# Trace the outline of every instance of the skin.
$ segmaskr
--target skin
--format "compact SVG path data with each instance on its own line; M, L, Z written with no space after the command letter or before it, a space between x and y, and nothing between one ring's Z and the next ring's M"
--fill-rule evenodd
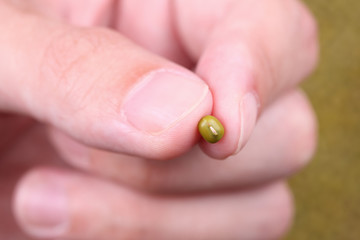
M304 94L296 87L313 69L317 61L316 24L306 8L296 0L182 1L151 0L94 1L1 0L0 5L0 93L0 204L0 238L9 239L58 238L63 239L273 239L281 237L289 228L293 213L292 198L283 180L303 167L310 159L316 144L316 123L312 109ZM184 88L189 95L154 115L136 115L147 102L134 100L131 96L151 94L157 90L149 85L143 89L154 89L149 93L138 87L148 83L142 77L153 71L165 75L167 79L186 79L174 87L167 85L167 89L175 89L174 94ZM200 139L196 128L200 117L209 114L217 116L228 132L220 142L212 145ZM170 124L162 121L177 112L185 113ZM170 97L163 96L157 103L175 101ZM64 220L61 224L56 224L58 219ZM199 101L191 96L201 96Z

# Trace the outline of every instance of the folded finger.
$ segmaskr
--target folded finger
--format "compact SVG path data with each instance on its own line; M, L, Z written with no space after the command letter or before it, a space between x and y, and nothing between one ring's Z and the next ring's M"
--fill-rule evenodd
M95 149L91 149L75 141L58 131L52 131L53 140L63 158L72 165L146 191L167 192L176 192L203 191L242 187L249 185L257 184L274 179L286 177L302 168L310 160L316 145L316 123L313 112L305 96L300 92L292 92L278 100L264 112L247 146L237 154L224 161L216 161L205 154L197 147L183 156L166 162L162 162L128 156Z
M236 191L219 194L195 195L171 195L167 196L153 195L145 195L125 189L108 182L91 177L64 171L49 169L37 169L29 173L19 184L15 198L15 209L17 218L23 229L34 237L76 239L159 239L177 239L182 240L189 239L271 239L280 237L288 228L292 213L291 199L285 186L281 183L277 183L242 192Z
M240 1L197 1L195 5L190 1L176 1L179 31L185 47L198 63L196 71L208 84L213 94L214 100L213 114L223 123L226 132L223 139L215 145L202 141L202 147L206 153L215 158L225 158L235 153L245 146L262 111L267 105L284 92L292 88L307 76L313 69L317 60L317 49L316 26L314 19L306 8L298 0L277 0L271 1L263 0L258 1L244 0Z

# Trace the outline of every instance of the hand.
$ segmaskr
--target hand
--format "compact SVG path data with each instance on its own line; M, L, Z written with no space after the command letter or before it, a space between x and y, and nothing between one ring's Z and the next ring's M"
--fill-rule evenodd
M276 239L288 229L292 215L292 202L288 189L280 180L300 169L308 161L314 145L314 124L311 111L303 95L296 93L292 93L280 99L265 111L255 129L250 141L240 153L224 161L217 161L210 159L197 148L180 158L164 162L124 156L99 150L84 147L58 132L52 132L52 136L66 158L75 165L112 179L104 179L65 168L48 139L48 128L25 119L3 118L1 126L8 125L0 132L5 133L12 125L19 135L8 138L13 140L11 150L1 151L0 176L0 222L0 239L27 239L17 228L12 217L11 204L15 204L14 209L18 219L24 229L33 236L42 237L59 237L65 239ZM16 189L14 199L11 194L18 179L28 169L32 169L24 177Z
M36 236L90 239L129 238L142 238L146 233L149 238L168 239L178 235L180 239L198 239L204 236L235 238L274 236L282 234L289 220L291 209L286 190L278 184L269 181L283 178L294 172L309 159L315 144L315 127L312 113L304 97L293 90L297 83L308 74L315 65L317 53L315 25L303 6L294 1L278 1L255 3L251 1L234 2L231 7L221 1L201 5L179 0L172 6L176 16L171 16L165 5L152 3L154 13L146 15L149 6L139 1L123 1L116 14L109 14L112 7L104 2L87 3L87 12L82 11L81 4L63 1L50 6L39 1L27 1L28 6L20 5L22 12L1 2L2 29L7 33L0 37L1 59L0 91L7 93L0 96L0 109L26 114L55 127L51 132L52 138L63 157L74 165L120 182L117 186L111 181L64 170L36 169L27 175L18 187L15 199L15 210L24 229ZM202 150L210 157L223 158L233 155L232 159L222 162L211 161L197 148L189 151L199 139L195 126L200 117L211 112L223 122L227 133L222 141L215 145L201 143ZM64 212L68 221L64 228L37 227L29 223L29 207L33 202L37 213L57 209L48 198L58 192L65 192L68 209ZM161 58L136 46L117 33L104 29L75 27L74 25L110 25L147 49L166 58ZM171 194L167 197L143 193L123 187L125 186ZM246 143L258 117L263 113L250 142L242 151L235 155ZM54 189L42 199L35 189ZM52 158L43 154L47 146L43 143L36 153L40 153L41 158ZM25 162L30 155L13 145L13 152L24 154ZM39 214L37 220L56 221L45 217L57 214ZM193 67L196 62L196 75L179 66ZM33 135L27 134L28 147L36 142ZM62 21L50 21L38 16L39 12L44 15ZM5 158L4 169L14 168ZM143 159L175 159L167 162ZM132 155L132 157L111 153L104 150ZM117 217L122 215L128 222L122 222ZM256 183L264 186L249 188ZM73 25L63 25L67 21Z

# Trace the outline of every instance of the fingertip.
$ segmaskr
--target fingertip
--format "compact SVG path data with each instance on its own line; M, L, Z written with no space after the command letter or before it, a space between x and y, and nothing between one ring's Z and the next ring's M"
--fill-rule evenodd
M260 111L260 100L257 92L253 84L253 76L243 69L238 71L235 75L230 74L229 78L225 80L209 83L214 97L214 102L213 115L218 118L223 125L224 125L225 133L222 139L215 144L210 144L204 141L200 143L201 148L211 157L218 159L224 159L238 153L246 144L250 137L256 124Z
M166 69L160 69L149 73L131 90L121 107L119 121L127 125L124 127L130 130L132 134L127 135L127 141L135 141L131 137L141 138L143 143L142 147L135 145L129 146L128 150L134 151L136 155L151 159L164 160L176 157L186 152L198 142L199 136L197 129L198 120L203 116L211 112L212 104L212 96L207 85L201 79L194 75ZM144 86L142 81L145 81Z
M231 156L236 154L245 146L249 139L253 131L257 121L259 109L260 107L258 98L256 94L252 92L248 92L241 99L239 104L234 106L237 115L232 118L226 117L228 118L222 117L225 128L225 132L224 137L220 141L215 144L211 144L203 140L200 147L210 156L217 159L224 159ZM227 116L231 115L230 111L223 113Z

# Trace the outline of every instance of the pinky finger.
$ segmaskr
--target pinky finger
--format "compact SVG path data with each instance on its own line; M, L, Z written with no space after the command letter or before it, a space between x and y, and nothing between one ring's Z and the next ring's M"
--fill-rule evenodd
M292 214L291 199L287 189L283 183L276 183L254 189L201 195L169 195L165 196L140 194L102 180L68 171L43 168L34 170L27 174L20 183L16 193L15 210L18 221L26 232L35 237L50 238L96 240L107 239L155 239L159 240L166 239L182 240L201 239L271 239L280 237L288 227Z

